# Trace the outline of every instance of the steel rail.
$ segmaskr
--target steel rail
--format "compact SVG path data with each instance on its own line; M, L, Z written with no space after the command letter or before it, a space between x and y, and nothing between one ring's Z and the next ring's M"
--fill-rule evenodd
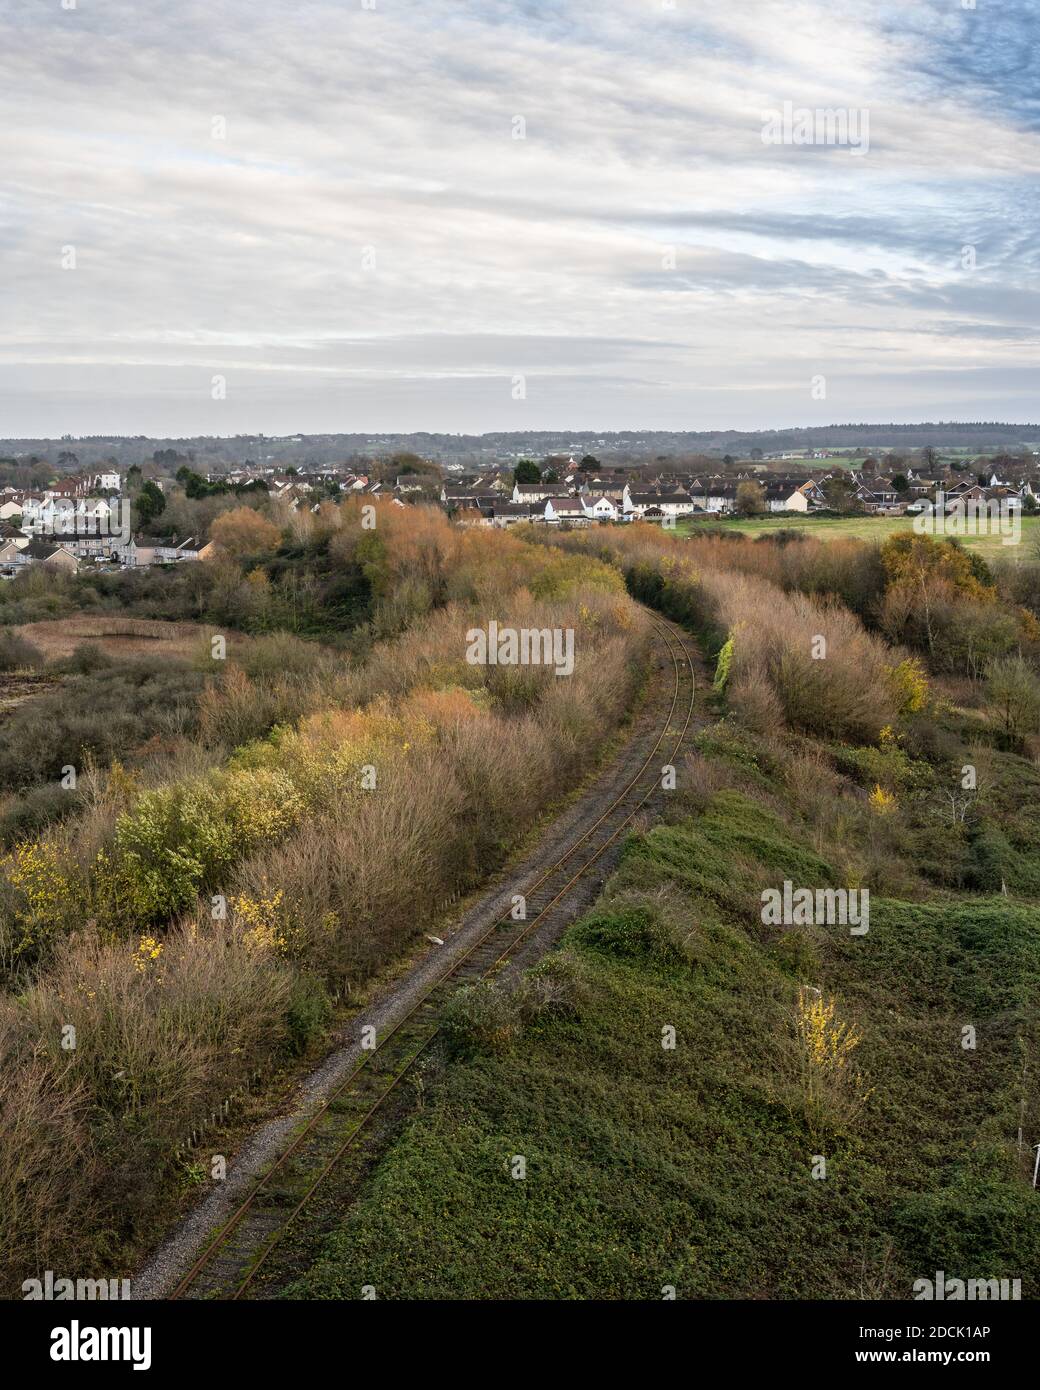
M497 918L428 988L313 1113L304 1128L256 1183L168 1297L173 1301L182 1297L225 1244L271 1180L297 1152L339 1098L403 1028L437 989L446 984L511 917L504 915ZM688 669L691 676L690 700L683 725L669 758L673 759L684 742L693 714L694 700L693 664L683 639L671 625L653 618L653 624L665 637L676 674L669 712L653 747L629 782L597 820L549 867L526 893L529 898L565 865L624 801L654 760L671 726L679 700L682 669ZM232 1295L235 1300L248 1288L291 1224L400 1083L441 1032L439 1023L408 1058L389 1084L351 1130L265 1245ZM657 788L654 783L598 849L477 978L485 979L516 951L621 834ZM678 656L670 642L675 641L682 657Z

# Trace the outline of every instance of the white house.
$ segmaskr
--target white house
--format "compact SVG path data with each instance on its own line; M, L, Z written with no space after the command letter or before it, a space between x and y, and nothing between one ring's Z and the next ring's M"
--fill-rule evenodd
M515 503L526 502L543 502L551 498L564 498L570 495L568 487L561 483L548 483L544 481L536 484L522 484L514 483L512 498Z
M657 493L649 492L632 493L626 484L622 504L624 514L640 517L652 510L659 511L665 517L676 517L690 515L695 511L694 501L689 495L681 491Z
M583 525L588 524L590 517L580 498L565 497L545 499L544 518L546 523L553 524L564 522Z
M617 521L619 513L614 501L602 494L592 498L581 498L587 516L592 520L601 521Z
M808 512L811 508L823 505L825 499L819 486L811 479L792 489L789 483L785 482L766 487L766 498L768 509L772 512L792 511L797 512Z

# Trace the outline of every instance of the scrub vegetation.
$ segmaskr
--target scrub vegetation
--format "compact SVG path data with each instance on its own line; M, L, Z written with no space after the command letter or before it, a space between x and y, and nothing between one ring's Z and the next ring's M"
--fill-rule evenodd
M1021 1278L1023 1298L1039 1295L1040 1244L1030 1146L1040 1135L1040 778L1033 733L1009 724L1002 696L1036 669L1030 622L985 576L926 549L923 581L905 571L906 552L849 553L837 568L802 544L767 548L751 542L684 542L634 527L556 541L618 563L632 592L686 622L720 658L711 721L683 769L665 822L633 835L600 900L515 992L485 984L454 1007L437 1086L376 1168L310 1273L287 1290L290 1297L355 1298L370 1284L381 1298L716 1298L910 1298L916 1278ZM869 893L869 931L859 936L840 924L767 925L762 894L788 884ZM883 628L906 583L914 616L941 598L954 610L933 647L917 624L895 648ZM958 658L958 615L972 622L976 604L993 615L995 657L972 676ZM822 634L828 650L813 672L804 649Z

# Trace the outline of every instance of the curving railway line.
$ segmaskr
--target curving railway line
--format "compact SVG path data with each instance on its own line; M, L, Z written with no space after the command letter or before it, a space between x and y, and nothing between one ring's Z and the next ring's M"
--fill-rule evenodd
M661 767L677 762L693 719L695 687L694 662L682 630L654 615L653 621L666 645L674 676L670 707L654 743L633 776L594 822L526 890L524 921L501 915L429 985L397 1022L372 1038L361 1059L303 1124L291 1142L252 1185L244 1199L205 1241L204 1248L170 1293L169 1299L240 1298L256 1293L262 1271L332 1172L371 1139L372 1132L440 1035L443 1004L460 985L490 978L545 935L552 940L574 911L568 902L576 886L599 866L607 850L629 829L635 817L661 787Z

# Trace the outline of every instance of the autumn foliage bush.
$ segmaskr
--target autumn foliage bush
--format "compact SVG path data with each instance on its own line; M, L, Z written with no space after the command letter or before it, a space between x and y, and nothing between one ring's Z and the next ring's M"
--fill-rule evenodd
M351 996L445 907L491 872L548 805L575 786L630 703L639 683L649 628L616 569L595 558L532 547L515 538L458 532L441 517L410 509L370 536L326 519L336 550L366 564L377 600L372 628L349 658L277 632L230 650L216 672L208 651L198 658L207 675L197 709L198 750L157 781L120 767L92 765L82 780L80 814L17 841L5 857L0 885L0 968L10 990L0 1005L0 1283L8 1293L44 1267L97 1276L119 1272L186 1172L176 1154L196 1125L260 1071L281 1065L322 1029L331 996ZM493 617L503 626L574 629L574 672L562 679L549 666L522 671L468 663L466 630ZM75 1048L62 1047L67 1026L75 1029Z
M895 674L902 658L866 628L846 604L829 593L821 596L782 587L784 556L811 550L809 546L772 547L776 555L764 555L768 547L708 541L691 544L652 527L636 524L601 535L576 534L558 539L568 548L590 548L621 566L632 593L700 632L721 655L717 687L762 730L779 727L857 741L872 741L900 714L904 678Z

